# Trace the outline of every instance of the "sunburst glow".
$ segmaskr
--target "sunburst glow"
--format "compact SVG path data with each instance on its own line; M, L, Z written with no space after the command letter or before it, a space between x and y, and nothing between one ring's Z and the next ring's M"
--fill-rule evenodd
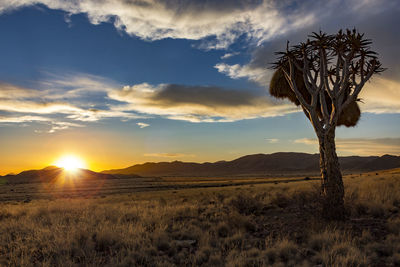
M58 159L54 164L56 166L64 169L68 171L76 171L77 169L86 168L86 165L84 161L78 157L73 155L65 155Z

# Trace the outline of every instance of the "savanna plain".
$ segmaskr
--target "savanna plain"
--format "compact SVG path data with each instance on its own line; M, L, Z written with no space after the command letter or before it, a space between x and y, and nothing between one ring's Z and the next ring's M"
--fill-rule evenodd
M143 178L131 178L97 181L65 181L61 183L31 183L11 184L3 180L0 187L0 265L5 266L400 266L400 168L377 172L348 174L344 176L347 217L345 221L328 222L321 218L319 192L320 182L317 176L271 177Z

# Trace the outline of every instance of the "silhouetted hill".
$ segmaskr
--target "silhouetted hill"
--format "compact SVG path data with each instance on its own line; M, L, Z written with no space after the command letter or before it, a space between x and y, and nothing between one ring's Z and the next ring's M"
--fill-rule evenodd
M55 166L50 166L40 170L32 170L24 171L18 174L14 175L7 175L2 177L7 178L8 183L15 184L25 183L40 182L55 182L62 179L79 179L80 181L89 179L93 180L94 179L115 179L116 177L110 174L100 173L92 171L85 169L80 169L75 172L70 172L66 171L62 168L59 168Z
M398 168L400 165L400 157L391 155L383 155L383 156L375 158L369 162L365 163L362 167L367 170L373 171L378 170L389 169Z
M171 162L147 163L134 165L127 168L102 171L102 173L117 175L122 175L137 174L143 176L198 176L221 175L259 175L290 174L319 173L319 154L313 154L290 152L280 152L271 154L257 154L244 156L231 161L220 161L213 163L199 163L175 161ZM380 157L376 156L364 157L357 156L341 157L339 159L342 170L346 172L355 171L359 172L380 170L400 167L400 157L396 156L385 155Z

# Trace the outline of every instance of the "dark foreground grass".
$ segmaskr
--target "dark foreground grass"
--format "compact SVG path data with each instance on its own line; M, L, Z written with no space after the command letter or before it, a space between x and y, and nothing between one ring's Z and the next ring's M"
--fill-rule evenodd
M346 178L346 205L348 209L348 220L344 222L326 222L319 217L319 197L316 189L318 182L312 181L284 184L183 190L152 193L148 192L138 195L113 196L96 199L62 199L50 201L36 200L29 203L0 204L0 265L9 266L199 266L400 266L400 218L399 214L400 200L400 175L394 172Z

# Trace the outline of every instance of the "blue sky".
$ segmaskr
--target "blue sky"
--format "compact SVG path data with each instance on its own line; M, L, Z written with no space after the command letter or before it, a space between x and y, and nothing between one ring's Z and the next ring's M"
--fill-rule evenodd
M178 160L204 162L235 158L246 154L285 151L300 151L314 153L318 152L311 125L299 109L287 102L275 100L268 95L268 85L272 72L268 64L274 60L274 52L284 48L288 39L294 43L304 40L312 31L324 30L333 33L342 28L358 28L374 41L374 49L379 52L383 65L389 69L384 74L374 78L363 90L362 118L357 127L337 129L337 151L343 155L365 155L400 154L400 70L398 46L400 40L399 19L400 4L396 1L353 0L343 1L332 0L317 4L312 1L158 1L154 0L138 1L38 1L0 1L0 29L2 36L0 49L0 174L31 168L39 168L50 164L63 153L74 153L86 158L90 167L97 170L121 167L147 161L165 161Z

